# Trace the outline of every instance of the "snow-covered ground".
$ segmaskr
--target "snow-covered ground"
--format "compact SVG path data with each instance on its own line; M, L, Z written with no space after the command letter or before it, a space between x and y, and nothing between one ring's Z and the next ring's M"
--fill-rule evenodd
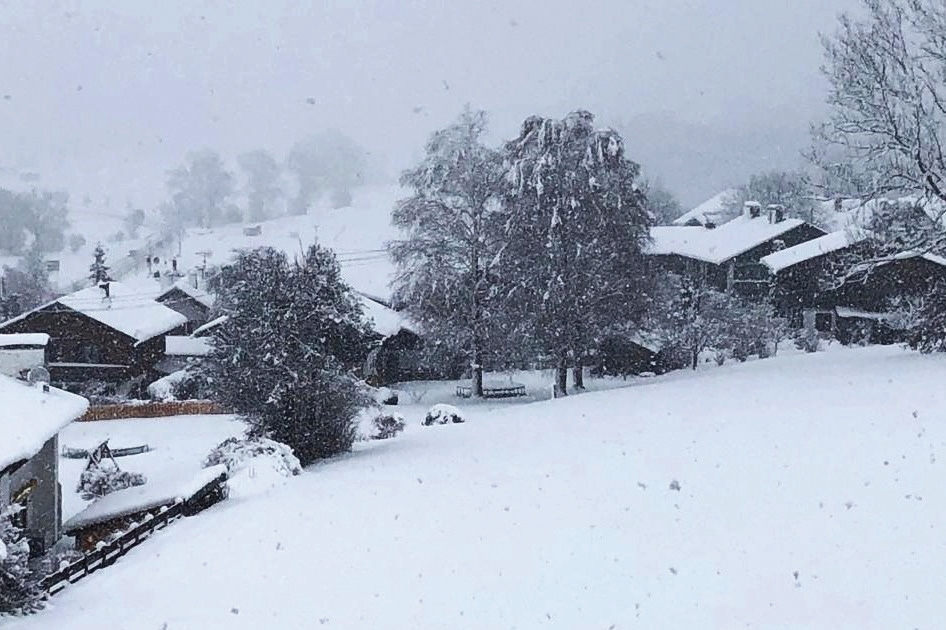
M229 501L163 531L112 566L55 596L48 611L9 626L17 630L101 628L156 630L264 628L848 628L939 628L946 612L946 474L946 359L889 348L867 348L798 355L635 381L627 388L526 405L468 407L466 424L420 427L417 416L399 439L361 444L352 455L322 464L251 500Z
M169 479L175 479L200 472L202 461L211 449L228 437L241 435L246 426L229 415L209 415L85 422L75 422L67 426L59 435L60 447L91 450L107 439L112 449L131 447L147 444L151 450L142 454L116 458L116 462L124 470L143 474L153 486ZM68 520L88 505L75 490L80 476L86 464L86 460L60 457L60 479L63 497L63 521Z

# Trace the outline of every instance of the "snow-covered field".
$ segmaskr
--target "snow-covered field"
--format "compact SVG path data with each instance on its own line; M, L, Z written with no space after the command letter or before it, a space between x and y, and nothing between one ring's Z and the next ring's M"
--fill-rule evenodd
M936 628L946 615L946 389L946 360L891 348L870 348L791 356L634 382L627 388L526 405L469 407L467 423L424 428L414 414L400 439L359 445L353 454L309 469L305 474L250 500L228 501L165 530L109 568L55 596L49 611L9 625L17 630L87 629L200 630L223 628L825 628Z
M147 453L117 458L118 465L124 470L144 474L150 484L158 484L164 480L199 473L203 459L213 447L229 437L241 435L246 426L229 415L211 415L84 422L75 422L67 426L59 435L60 447L91 450L107 439L113 449L147 445L152 449ZM89 505L74 489L86 464L86 459L72 459L61 457L59 474L63 497L63 521L67 520Z

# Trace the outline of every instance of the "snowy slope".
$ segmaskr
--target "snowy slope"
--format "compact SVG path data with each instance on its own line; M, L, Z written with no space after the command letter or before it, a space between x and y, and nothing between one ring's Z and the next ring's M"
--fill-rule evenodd
M487 412L469 410L467 424L422 428L416 416L401 439L374 443L254 498L236 496L196 518L179 521L110 567L53 598L51 610L8 625L12 630L99 629L104 618L115 629L169 630L353 628L781 628L878 630L938 627L946 612L944 565L946 409L946 361L940 356L920 356L892 348L870 348L777 358L692 374L683 372L641 381L636 387Z
M163 253L163 259L173 255L178 261L178 269L183 272L201 267L205 261L209 265L225 264L237 250L269 246L284 252L292 259L299 257L311 244L318 242L335 250L342 270L344 279L357 290L385 299L390 295L388 285L393 268L385 252L385 243L396 236L390 224L390 214L397 200L404 193L397 187L356 189L352 207L333 209L322 206L303 216L288 216L263 222L227 225L209 229L189 229L179 245L175 243L171 250Z

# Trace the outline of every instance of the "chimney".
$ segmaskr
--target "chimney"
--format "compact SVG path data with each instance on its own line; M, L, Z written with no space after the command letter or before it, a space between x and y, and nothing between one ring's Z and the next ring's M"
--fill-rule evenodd
M767 208L769 222L773 224L778 223L784 220L784 215L785 211L783 206L780 204L769 204Z
M748 219L753 219L757 218L761 216L762 207L760 203L756 201L748 201L744 203L744 208L743 212L744 216Z

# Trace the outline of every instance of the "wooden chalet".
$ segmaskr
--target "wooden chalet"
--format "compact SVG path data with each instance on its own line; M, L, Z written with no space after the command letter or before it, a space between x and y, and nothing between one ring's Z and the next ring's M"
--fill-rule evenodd
M872 235L867 231L852 228L831 233L819 238L764 257L762 261L773 276L773 294L778 311L799 326L807 316L814 319L815 329L824 332L832 332L841 342L868 337L873 341L888 342L897 341L902 337L890 312L892 303L900 298L925 296L937 282L946 280L946 258L926 253L909 251L860 263L858 259L869 260L867 244Z
M768 294L770 273L767 267L760 262L762 258L774 252L806 242L824 235L824 230L799 219L785 218L782 206L770 206L765 213L758 203L748 202L742 215L719 226L709 223L705 225L663 226L653 228L647 253L662 267L678 274L705 279L710 286L722 291L733 291L748 298L758 298Z
M46 354L52 381L59 384L77 383L95 380L117 383L143 375L152 376L154 366L165 354L165 335L182 333L187 321L185 316L157 302L150 296L115 281L100 286L90 287L65 296L0 324L0 333L47 333L49 338Z

